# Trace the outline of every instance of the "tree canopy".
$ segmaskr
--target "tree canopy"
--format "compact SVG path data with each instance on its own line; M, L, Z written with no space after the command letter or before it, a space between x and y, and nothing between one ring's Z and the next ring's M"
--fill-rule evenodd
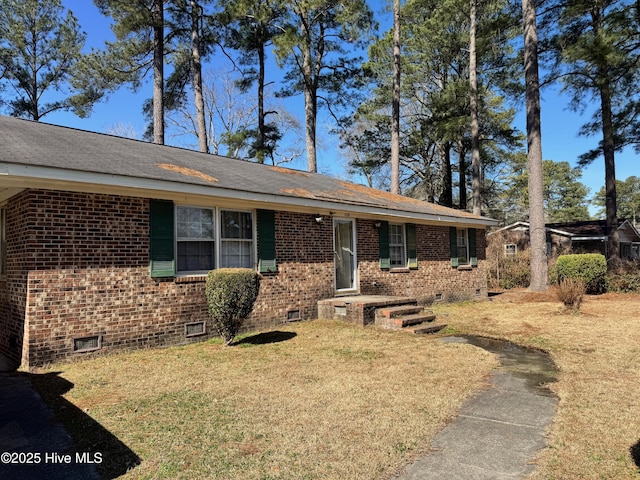
M82 32L75 16L63 7L60 0L0 0L0 81L3 88L0 92L2 102L7 106L9 115L28 118L38 121L48 114L57 111L72 111L82 117L90 114L92 105L101 97L101 93L88 85L80 89L75 83L75 68L82 58L82 48L85 42L86 34Z

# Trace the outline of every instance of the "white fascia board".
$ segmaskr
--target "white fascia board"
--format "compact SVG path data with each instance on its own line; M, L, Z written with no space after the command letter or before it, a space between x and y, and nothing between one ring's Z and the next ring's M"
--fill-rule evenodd
M572 237L571 240L574 241L589 241L596 240L605 241L609 238L606 236L584 236L582 237Z
M332 211L362 215L373 218L403 219L429 223L447 224L453 226L494 226L499 222L489 218L476 217L472 218L397 210L381 207L353 204L321 199L317 199L285 195L278 195L219 187L214 184L210 186L120 175L70 170L48 167L6 163L0 162L0 185L13 186L21 188L41 188L119 194L139 197L175 199L180 197L189 196L225 199L254 204L255 208L277 208L287 207L320 212Z

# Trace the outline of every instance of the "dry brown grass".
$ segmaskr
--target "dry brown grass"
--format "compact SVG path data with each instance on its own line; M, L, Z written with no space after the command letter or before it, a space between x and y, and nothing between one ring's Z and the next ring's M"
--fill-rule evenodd
M336 322L314 321L282 327L281 342L245 343L230 347L209 343L159 350L149 350L107 356L73 364L56 365L54 370L74 385L64 398L109 431L139 456L142 462L122 478L299 479L387 479L414 456L428 451L431 437L453 417L466 399L484 386L489 373L497 364L493 355L468 345L443 344L429 337L351 326ZM117 452L102 452L107 461ZM81 444L81 451L91 448Z
M448 315L446 322L461 332L503 338L549 351L560 370L559 380L550 387L559 397L558 413L549 431L549 446L541 452L533 479L640 479L638 467L634 462L640 462L640 362L640 295L609 294L598 296L586 296L580 313L567 312L553 291L541 294L520 290L494 297L492 302L457 305L444 305L438 308L440 315Z

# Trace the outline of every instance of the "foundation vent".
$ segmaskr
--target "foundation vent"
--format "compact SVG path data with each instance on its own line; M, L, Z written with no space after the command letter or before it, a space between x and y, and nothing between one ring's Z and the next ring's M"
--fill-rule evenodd
M95 335L97 336L92 336L73 339L73 351L76 353L89 352L98 350L102 348L102 335Z
M185 324L185 337L191 337L200 335L204 335L206 332L205 322L195 322L191 323Z

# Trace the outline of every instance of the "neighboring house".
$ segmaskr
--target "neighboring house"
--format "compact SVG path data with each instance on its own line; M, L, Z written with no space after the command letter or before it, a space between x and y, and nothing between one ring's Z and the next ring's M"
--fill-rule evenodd
M588 221L557 223L546 224L547 252L548 256L556 256L563 253L600 253L608 257L607 245L608 239L608 233L605 219L604 220ZM529 224L525 222L518 222L491 232L488 236L488 243L500 242L505 255L512 255L529 248ZM631 260L640 258L640 234L633 224L627 220L619 221L618 233L621 258Z
M13 118L0 118L0 352L28 367L56 361L85 352L185 343L214 337L204 295L206 272L217 267L249 267L263 274L258 298L247 324L247 330L271 328L286 321L317 318L317 301L340 295L397 295L417 297L421 302L486 296L485 230L493 220L325 176Z

